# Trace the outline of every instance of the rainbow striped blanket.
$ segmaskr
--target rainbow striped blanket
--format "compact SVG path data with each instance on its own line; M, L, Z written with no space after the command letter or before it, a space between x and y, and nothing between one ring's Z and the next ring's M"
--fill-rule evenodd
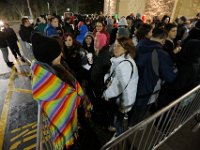
M54 143L56 149L59 150L65 145L67 147L74 144L76 140L77 136L78 125L77 114L77 109L80 104L87 110L91 109L91 104L84 93L81 87L77 81L74 83L76 88L75 88L64 82L54 74L45 69L40 65L34 61L31 66L32 74L32 84L33 98L38 101L44 111L49 119L49 127L52 133L52 139Z

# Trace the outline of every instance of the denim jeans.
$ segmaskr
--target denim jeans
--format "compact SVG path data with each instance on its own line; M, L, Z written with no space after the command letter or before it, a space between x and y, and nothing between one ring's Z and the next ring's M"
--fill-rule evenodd
M122 113L118 111L116 113L115 125L116 127L116 136L118 136L124 132L125 131L124 126L124 121L123 123L125 114Z
M2 52L4 61L7 63L9 62L8 56L9 52L8 54L8 48L6 47L4 48L0 48Z

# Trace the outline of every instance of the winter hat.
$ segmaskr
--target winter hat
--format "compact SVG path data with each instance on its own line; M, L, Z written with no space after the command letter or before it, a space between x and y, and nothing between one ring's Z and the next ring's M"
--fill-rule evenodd
M78 25L78 29L83 25L84 25L83 21L79 21Z
M186 20L188 19L184 16L180 17L180 19L184 22L188 21Z
M100 49L106 45L107 38L105 34L104 33L100 33L98 31L95 37L96 38L97 38L99 46L99 50Z
M112 25L113 23L112 19L108 18L107 21L107 25Z
M136 16L139 20L141 18L141 14L139 13L137 13Z
M120 19L118 23L118 27L123 26L128 26L126 18L125 19L124 17Z
M92 37L94 40L94 36L92 32L87 32L85 36L85 38L88 36Z
M48 64L52 64L50 63L61 54L61 48L59 44L56 40L53 39L42 35L38 33L33 33L32 37L31 38L32 44L32 48L34 56L36 59L37 60Z
M119 28L118 31L118 38L122 37L126 37L129 38L130 34L131 33L127 30L129 29L123 28Z

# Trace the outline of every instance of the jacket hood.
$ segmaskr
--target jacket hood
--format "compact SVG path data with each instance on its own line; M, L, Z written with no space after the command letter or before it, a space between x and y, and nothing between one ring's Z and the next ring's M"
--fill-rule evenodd
M163 46L158 42L146 39L141 39L136 48L137 52L144 53L152 51L155 49L163 49Z

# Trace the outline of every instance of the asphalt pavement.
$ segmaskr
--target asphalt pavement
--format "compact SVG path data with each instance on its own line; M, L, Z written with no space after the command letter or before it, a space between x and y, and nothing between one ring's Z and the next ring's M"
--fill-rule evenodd
M20 61L16 61L10 52L9 59L14 62L15 66L12 68L7 67L2 58L2 54L0 52L0 118L0 150L30 150L36 148L37 116L37 102L34 101L32 95L30 77L30 72L29 65Z

